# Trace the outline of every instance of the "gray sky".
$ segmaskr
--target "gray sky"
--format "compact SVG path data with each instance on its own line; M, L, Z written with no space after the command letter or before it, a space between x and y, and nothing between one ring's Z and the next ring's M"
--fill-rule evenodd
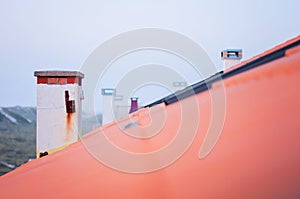
M186 35L201 45L206 51L216 65L221 66L219 55L221 50L228 48L242 48L244 52L244 58L249 58L267 49L299 34L300 30L300 14L299 10L300 4L298 0L243 0L228 0L224 1L212 0L208 1L196 0L142 0L118 1L114 0L106 1L89 1L54 0L50 1L34 0L9 0L5 1L0 0L0 65L1 69L0 78L0 106L11 106L16 105L35 106L36 98L35 78L32 73L36 70L57 69L78 70L89 55L98 45L115 35L138 28L151 27L170 29Z

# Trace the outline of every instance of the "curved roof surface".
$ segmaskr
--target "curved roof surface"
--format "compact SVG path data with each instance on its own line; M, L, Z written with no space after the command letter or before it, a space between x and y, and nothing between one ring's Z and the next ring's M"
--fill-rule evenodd
M163 102L141 109L127 117L104 126L91 132L79 142L73 144L61 151L30 162L5 175L0 178L0 188L1 198L274 198L300 198L300 174L299 170L300 160L300 92L300 51L299 42L299 36L231 69L222 74L223 80L214 81L210 86L193 96L189 96L170 103ZM282 50L281 55L267 62L261 62L255 67L225 76L231 71L243 67L248 63L264 56L268 57L277 50ZM211 124L212 118L221 113L222 120L224 110L226 114L224 123L216 134L208 132L215 127ZM104 135L114 144L126 151L131 152L123 156L106 142ZM225 100L212 100L215 91L224 91L226 96ZM151 154L145 158L136 157L135 154ZM225 99L216 92L216 99ZM164 151L160 154L151 156L156 151ZM176 151L181 147L188 150ZM179 130L183 126L183 133ZM172 157L177 157L173 162ZM289 48L284 48L292 44Z

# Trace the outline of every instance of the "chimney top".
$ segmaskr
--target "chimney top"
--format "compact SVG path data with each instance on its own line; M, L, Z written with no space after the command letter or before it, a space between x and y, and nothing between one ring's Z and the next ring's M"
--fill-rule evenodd
M115 95L116 93L116 89L110 88L102 88L101 90L101 94L104 95Z
M235 59L239 60L242 59L242 49L225 49L227 50L223 50L221 53L221 57L223 60L226 59Z
M225 70L239 63L242 58L242 49L226 49L221 52L221 58L223 61L223 70Z
M84 74L80 72L76 71L35 71L34 74L34 76L39 77L77 77L84 78Z

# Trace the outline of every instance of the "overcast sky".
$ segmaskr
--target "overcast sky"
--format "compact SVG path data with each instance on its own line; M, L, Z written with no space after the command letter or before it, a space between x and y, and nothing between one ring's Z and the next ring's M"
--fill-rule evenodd
M170 29L186 35L198 43L205 49L215 65L221 66L219 54L221 50L228 48L242 48L244 52L244 58L249 58L282 42L298 35L300 31L300 14L299 10L300 4L298 0L228 0L224 1L218 0L209 0L205 1L197 0L126 0L93 1L55 0L48 1L36 0L0 0L0 65L1 69L0 78L0 106L12 106L16 105L29 106L35 106L36 100L36 86L33 74L35 70L57 69L68 70L78 70L92 51L103 42L115 35L138 28L151 27Z

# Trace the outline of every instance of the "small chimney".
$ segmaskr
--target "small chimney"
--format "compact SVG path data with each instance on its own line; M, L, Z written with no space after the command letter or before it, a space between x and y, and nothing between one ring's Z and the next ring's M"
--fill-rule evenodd
M173 82L172 84L175 91L183 89L187 86L187 82L183 81L179 82Z
M102 125L104 125L113 121L114 120L113 103L114 98L116 91L115 89L111 88L102 88L101 90L101 94L103 98L102 99L103 103L102 112Z
M85 76L81 73L76 71L35 71L33 75L37 77L37 140L36 142L37 158L50 154L61 149L74 142L78 141L78 133L81 132L81 106L83 98L82 85L82 80Z
M136 97L132 97L131 100L131 107L129 113L135 112L138 108L138 98Z
M225 70L239 63L242 58L242 49L226 49L228 50L223 50L221 53L221 58L223 61L223 70Z

